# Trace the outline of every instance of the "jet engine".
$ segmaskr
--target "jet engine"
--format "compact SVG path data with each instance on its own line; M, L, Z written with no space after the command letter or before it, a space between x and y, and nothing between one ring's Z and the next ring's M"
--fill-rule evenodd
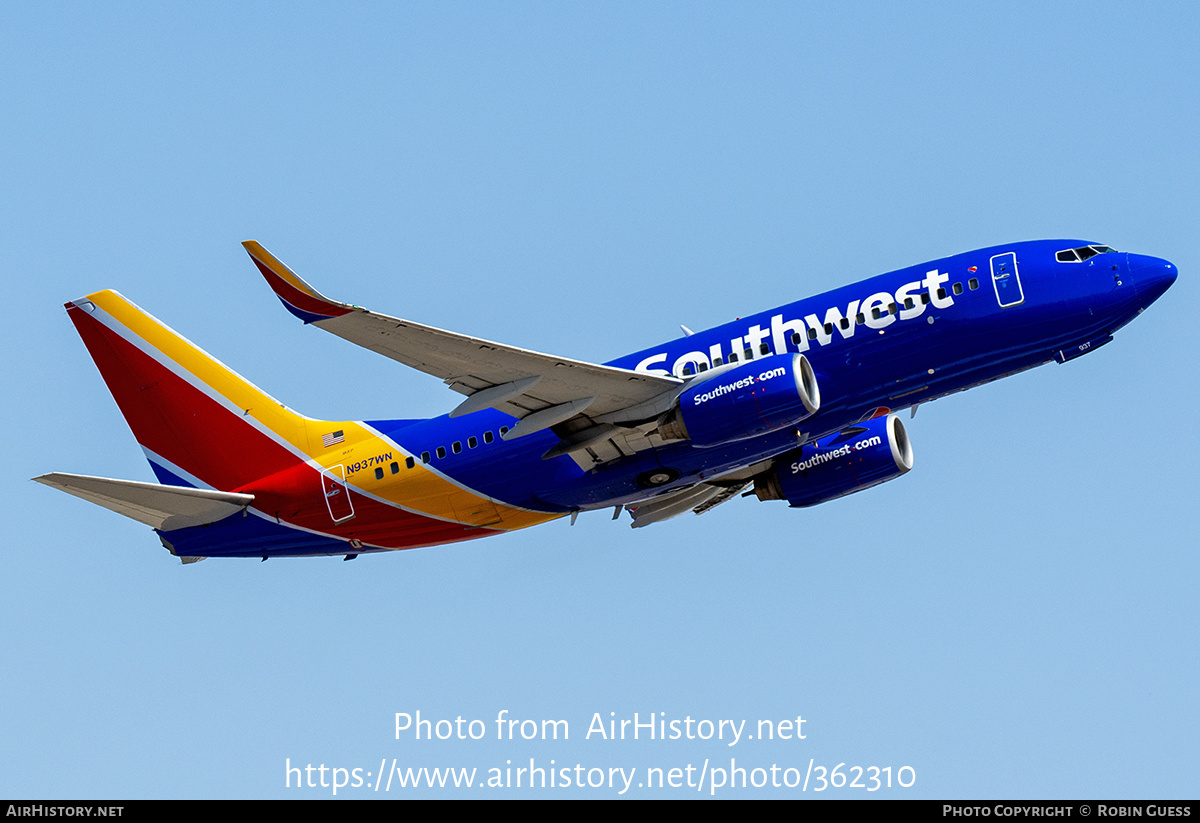
M819 411L820 397L816 377L806 357L798 352L787 356L753 360L722 369L710 377L694 381L679 397L677 404L658 428L658 433L664 440L689 440L699 446L714 446L756 436L797 423Z
M754 491L759 500L785 500L793 507L807 507L863 490L900 476L912 468L913 456L912 446L902 422L895 414L870 420L778 457L771 469L755 478Z

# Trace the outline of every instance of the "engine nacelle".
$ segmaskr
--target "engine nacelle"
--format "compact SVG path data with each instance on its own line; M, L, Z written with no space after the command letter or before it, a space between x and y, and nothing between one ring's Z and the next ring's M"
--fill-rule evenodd
M811 366L804 354L794 354L749 361L723 370L711 377L697 381L680 395L678 403L658 429L659 435L667 440L690 440L699 446L712 446L756 436L797 423L818 411L820 402L819 387Z
M786 499L792 507L808 507L872 487L906 473L913 466L913 450L906 431L898 416L891 414L850 428L777 458L772 469L755 479L754 491L760 500Z

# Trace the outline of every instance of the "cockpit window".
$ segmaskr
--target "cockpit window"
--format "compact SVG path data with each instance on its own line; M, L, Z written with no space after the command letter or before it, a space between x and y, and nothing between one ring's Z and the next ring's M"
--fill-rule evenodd
M1117 250L1107 246L1099 245L1092 245L1073 249L1063 250L1056 253L1056 261L1066 263L1080 262L1098 254L1117 253Z

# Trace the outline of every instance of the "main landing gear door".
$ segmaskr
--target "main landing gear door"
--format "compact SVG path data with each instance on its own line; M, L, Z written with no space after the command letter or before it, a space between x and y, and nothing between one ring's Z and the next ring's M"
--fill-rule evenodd
M1010 252L993 256L990 261L993 283L998 302L1001 307L1010 307L1022 303L1024 299L1022 287L1020 282L1015 253Z
M327 508L334 523L339 523L355 517L353 507L343 475L343 465L337 465L321 471L322 488Z

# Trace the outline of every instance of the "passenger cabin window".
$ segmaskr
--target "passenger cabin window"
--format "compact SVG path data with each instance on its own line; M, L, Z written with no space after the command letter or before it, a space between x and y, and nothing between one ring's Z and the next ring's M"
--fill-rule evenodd
M384 469L381 467L377 467L375 470L375 478L378 480L382 480L384 476Z
M953 284L952 290L954 295L961 295L964 290L961 281Z
M468 437L467 446L472 449L476 448L478 444L478 439L474 436Z
M430 463L431 458L430 457L430 452L426 451L421 454L421 458L422 462L427 464Z
M979 287L979 283L978 279L974 278L969 278L968 285L970 290L977 290Z
M445 458L446 454L446 450L445 447L440 446L436 448L436 453L438 458L441 459Z
M459 454L462 450L462 446L461 441L454 441L452 444L452 450L454 454Z
M494 437L491 431L484 431L483 438L485 444L489 444L493 442Z
M397 474L399 471L399 466L398 462L391 462L389 467L392 474Z
M414 458L410 456L410 457L406 458L405 465L406 463L406 468L411 469L415 467L415 462Z

